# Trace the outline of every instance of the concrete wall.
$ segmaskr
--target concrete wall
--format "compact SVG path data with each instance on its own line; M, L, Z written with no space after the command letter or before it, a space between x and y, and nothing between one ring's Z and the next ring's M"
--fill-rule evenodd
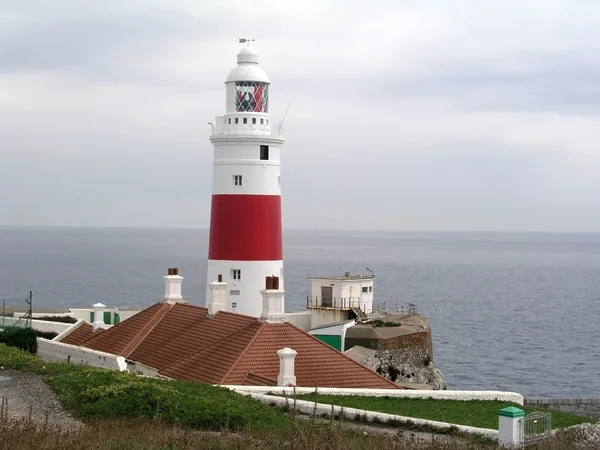
M362 396L381 397L438 399L443 400L492 400L506 402L511 402L519 405L523 405L524 400L522 395L514 392L496 391L467 391L445 390L441 391L427 390L383 389L343 388L325 388L319 387L316 392L323 395L343 395ZM246 394L283 394L287 395L300 394L310 394L315 392L315 387L290 387L226 385L224 387L239 393Z
M528 406L550 409L566 412L581 416L590 418L596 421L600 421L600 398L590 399L558 399L525 399L524 404Z
M306 311L289 313L285 313L285 317L286 321L301 329L301 330L308 331L311 327L311 311L310 310Z
M99 367L113 370L124 371L128 368L124 357L119 356L82 347L66 344L41 338L38 338L38 355L43 361L50 362L61 362L75 364L87 365L93 367Z
M53 332L59 334L74 324L58 322L53 322L33 319L31 322L31 327L35 330L43 332ZM20 321L16 318L6 317L2 317L0 320L0 326L4 325L4 326L8 327L13 325ZM25 324L25 319L21 319L20 324Z

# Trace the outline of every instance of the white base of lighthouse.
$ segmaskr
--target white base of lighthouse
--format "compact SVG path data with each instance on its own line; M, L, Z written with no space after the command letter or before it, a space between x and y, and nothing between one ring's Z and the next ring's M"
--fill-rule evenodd
M279 289L284 291L283 278L283 261L248 261L208 260L207 276L208 280L217 280L219 273L223 278L223 282L227 282L227 311L260 318L262 311L262 296L261 292L265 287L265 280L267 276L278 276L280 280ZM207 286L206 299L210 299L210 291ZM239 274L240 279L233 279Z

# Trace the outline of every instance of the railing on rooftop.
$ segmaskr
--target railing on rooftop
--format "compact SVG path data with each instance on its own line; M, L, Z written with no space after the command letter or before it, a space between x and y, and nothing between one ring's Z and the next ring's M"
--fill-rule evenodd
M307 296L307 309L326 309L345 310L349 310L353 309L360 308L360 297L345 297L341 298L331 297L327 297Z

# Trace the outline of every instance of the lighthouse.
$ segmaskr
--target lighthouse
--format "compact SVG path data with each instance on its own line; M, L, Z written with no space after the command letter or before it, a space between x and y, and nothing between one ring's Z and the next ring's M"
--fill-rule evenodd
M246 39L239 40L249 44L241 49L237 56L237 66L231 70L225 82L226 100L225 115L214 118L210 140L214 148L212 193L207 276L207 283L215 282L221 274L222 281L227 283L227 310L259 318L262 310L262 294L267 276L278 276L280 280L279 288L283 291L283 266L280 171L281 167L280 152L284 139L281 133L281 125L274 126L269 113L270 81L259 65L259 56ZM206 298L208 304L210 293L207 287Z

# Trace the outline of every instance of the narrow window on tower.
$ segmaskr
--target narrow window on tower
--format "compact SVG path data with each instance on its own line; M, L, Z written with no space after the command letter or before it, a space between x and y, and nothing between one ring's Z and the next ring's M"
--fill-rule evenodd
M262 117L260 120L260 124L263 125L264 125L264 120Z
M231 276L233 280L241 280L241 269L232 269L231 272L232 275Z
M263 160L269 160L269 146L265 145L261 145L260 148L260 159Z
M240 119L236 117L235 120L235 124L238 124L239 120Z
M252 118L252 124L255 125L256 123L256 118Z
M234 186L242 186L242 175L234 175Z
M247 119L245 116L243 119L243 123L246 124L247 124Z
M228 118L228 124L231 124L231 118Z

